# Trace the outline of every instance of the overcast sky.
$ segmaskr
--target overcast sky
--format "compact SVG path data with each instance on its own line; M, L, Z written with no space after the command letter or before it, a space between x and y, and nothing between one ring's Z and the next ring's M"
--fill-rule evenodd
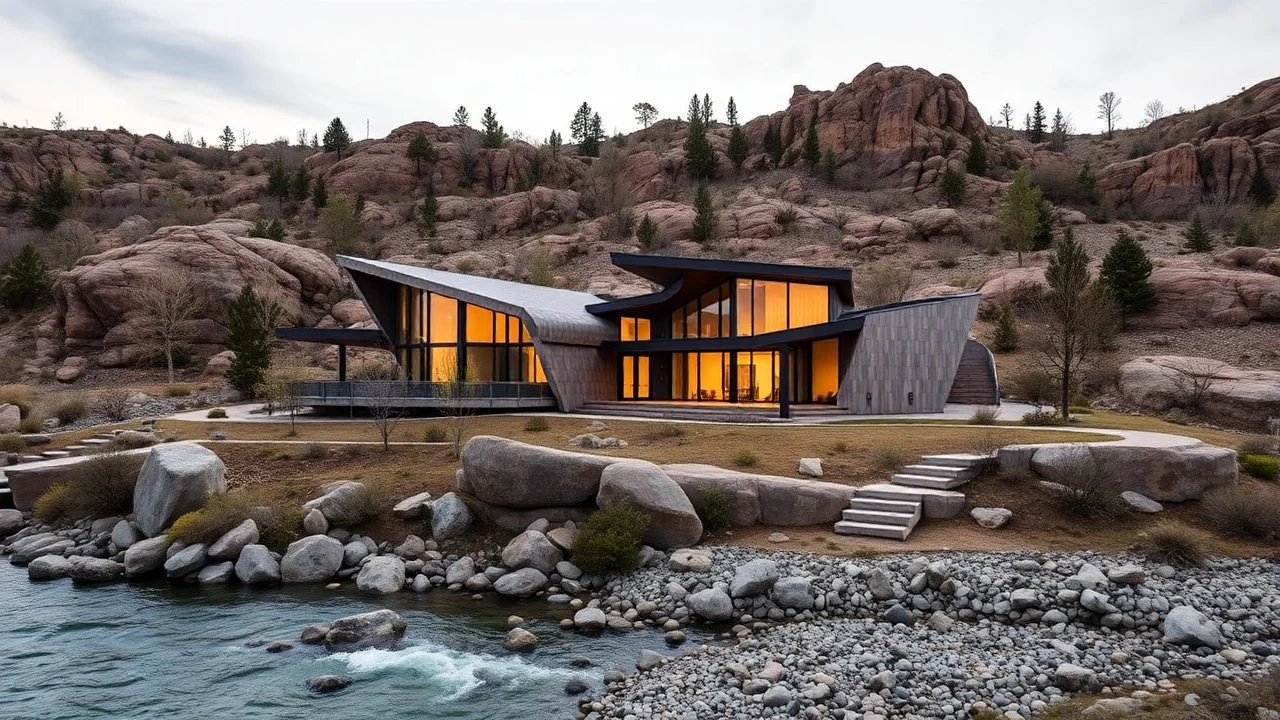
M573 111L585 99L600 113L608 131L636 129L632 104L650 101L664 118L681 114L691 93L711 93L719 120L732 94L744 120L784 108L795 84L829 90L874 62L909 65L958 77L985 119L1010 102L1019 120L1036 99L1071 115L1079 131L1097 131L1097 95L1109 89L1121 96L1122 127L1137 124L1147 101L1158 97L1169 111L1212 103L1280 72L1280 0L1079 0L1051 5L1025 0L900 0L893 2L766 0L429 1L175 0L0 0L0 42L7 70L0 77L0 122L46 128L60 111L70 127L127 127L132 131L214 138L225 124L262 142L306 128L318 132L335 115L341 116L355 138L376 137L414 119L447 123L458 104L468 106L474 126L486 105L492 105L506 129L543 139L553 127L566 134Z

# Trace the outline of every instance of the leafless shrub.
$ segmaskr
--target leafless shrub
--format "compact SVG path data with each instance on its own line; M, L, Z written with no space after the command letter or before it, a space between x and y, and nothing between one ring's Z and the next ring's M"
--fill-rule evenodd
M1233 232L1243 225L1253 223L1257 218L1257 211L1246 203L1232 202L1228 190L1221 189L1202 199L1195 211L1209 229L1222 233Z
M954 268L959 265L959 261L967 252L967 248L962 241L955 239L945 239L930 243L930 251L939 268Z
M1187 528L1179 525L1168 524L1156 527L1146 533L1146 537L1139 543L1139 547L1148 560L1155 563L1186 567L1202 565L1204 552L1197 536Z
M907 266L889 261L880 261L863 270L856 285L860 304L867 307L889 304L903 301L912 288L914 281L914 270Z
M1258 486L1232 486L1218 489L1206 495L1200 503L1200 509L1204 518L1220 532L1229 536L1260 540L1272 540L1280 531L1280 493L1273 488Z
M79 220L69 219L61 221L49 236L50 244L48 253L52 261L59 265L68 266L74 265L77 260L84 255L92 252L96 241L93 231L83 222Z
M874 468L883 472L895 472L907 464L908 460L905 452L896 446L879 446L872 450L869 457Z
M1222 386L1225 382L1218 373L1222 365L1216 361L1205 358L1190 359L1184 367L1173 368L1174 375L1172 379L1175 389L1175 406L1192 411L1202 411L1209 396L1226 389Z
M876 190L867 193L865 197L866 203L868 207L873 213L880 214L885 214L899 208L900 201L897 195L890 191L880 190Z
M127 419L129 411L129 399L132 391L125 388L111 388L99 393L94 402L94 410L112 422L119 422Z
M999 450L1009 444L1008 437L999 431L993 430L987 430L976 435L970 445L970 452L976 455L989 456L995 456Z
M979 407L973 410L967 422L971 425L995 425L999 411L997 407Z
M1114 477L1106 468L1095 462L1085 446L1078 446L1077 451L1069 454L1056 465L1049 478L1056 486L1050 491L1060 510L1069 515L1090 519L1111 519L1126 513L1127 507L1120 495L1121 490Z
M1256 434L1252 434L1245 437L1237 446L1237 451L1241 456L1246 455L1267 455L1276 451L1277 447L1276 440L1272 437L1266 435Z

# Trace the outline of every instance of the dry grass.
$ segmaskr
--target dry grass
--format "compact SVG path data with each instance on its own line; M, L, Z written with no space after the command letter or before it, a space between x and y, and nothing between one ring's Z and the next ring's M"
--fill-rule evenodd
M1280 668L1273 667L1267 675L1249 680L1175 680L1177 687L1173 692L1151 696L1140 716L1146 720L1251 720L1258 717L1257 708L1280 709ZM1067 702L1052 705L1039 716L1049 720L1067 720L1082 717L1083 710L1092 705L1101 697L1118 697L1114 695L1097 696L1080 694ZM1200 696L1201 704L1194 707L1186 705L1184 698L1190 692ZM1095 716L1106 719L1120 716L1112 713Z

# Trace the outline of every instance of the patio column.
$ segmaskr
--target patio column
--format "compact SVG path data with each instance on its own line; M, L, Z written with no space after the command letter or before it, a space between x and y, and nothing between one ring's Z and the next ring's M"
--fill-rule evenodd
M346 366L346 344L338 344L338 380L345 382L347 373Z
M783 345L778 348L779 358L779 418L791 418L790 399L791 381L790 374L790 346Z

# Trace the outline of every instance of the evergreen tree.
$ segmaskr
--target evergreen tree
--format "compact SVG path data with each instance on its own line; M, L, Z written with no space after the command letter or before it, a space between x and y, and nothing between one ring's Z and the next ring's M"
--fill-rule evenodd
M1046 118L1044 108L1038 100L1033 107L1033 111L1029 119L1027 127L1027 139L1033 143L1042 143L1045 139L1045 130Z
M965 174L948 165L943 173L939 182L940 194L949 207L956 207L963 203L966 179Z
M482 146L486 148L495 149L502 148L507 143L507 137L504 128L498 121L494 112L491 107L486 107L482 117Z
M172 144L174 142L173 137L171 131L166 131L165 141Z
M966 160L966 172L973 175L980 176L985 176L987 169L987 160L986 156L985 145L979 136L975 135L971 137L971 145Z
M547 143L553 160L558 159L560 147L561 147L563 142L562 137L558 131L553 129L550 134Z
M227 382L241 394L251 398L259 392L271 362L271 347L274 330L283 315L282 309L275 301L260 299L247 283L232 303L229 310L228 348L235 353L226 374Z
M1062 111L1058 107L1052 120L1051 128L1049 136L1049 148L1054 151L1060 152L1065 149L1067 137L1066 122Z
M646 130L656 117L657 111L653 105L647 102L641 102L634 105L632 109L636 114L636 121L641 124Z
M1184 236L1187 241L1185 251L1193 253L1205 253L1213 250L1214 243L1202 221L1200 216L1197 212L1193 217L1190 225Z
M437 233L438 209L438 202L433 192L429 191L427 195L424 199L421 208L421 213L426 233L429 237L435 237Z
M712 109L712 103L708 94L704 93L702 106L701 107L701 121L705 127L709 127L714 120Z
M770 121L766 131L764 142L764 151L769 155L771 166L776 168L780 165L783 153L783 149L780 134L780 129Z
M459 127L469 127L469 114L465 106L459 106L455 111L452 120L454 126Z
M1152 263L1135 237L1121 230L1102 263L1100 277L1106 284L1122 322L1129 314L1142 312L1151 308L1157 301L1154 289L1148 279L1152 271Z
M1042 197L1041 191L1031 183L1028 170L1024 167L1017 170L998 208L997 217L1002 235L1010 249L1016 250L1018 257L1018 265L1022 266L1022 253L1032 248L1032 241L1035 236Z
M660 229L656 222L646 213L638 225L636 231L637 240L642 250L649 251L653 251L657 248Z
M354 204L347 196L337 196L327 203L321 214L321 227L323 233L328 239L331 252L336 255L353 255L360 249L358 244L361 228L361 211L359 197Z
M312 201L314 208L318 211L326 206L328 201L328 197L326 185L323 175L316 176L312 189Z
M803 159L809 166L811 174L815 173L817 168L818 163L821 159L821 152L817 130L817 115L816 110L810 120L803 147Z
M1042 363L1057 370L1062 418L1069 417L1069 403L1076 376L1087 362L1090 354L1100 348L1110 326L1111 310L1108 293L1091 280L1088 255L1083 245L1075 240L1072 228L1068 225L1057 245L1056 252L1050 258L1045 271L1045 279L1048 287L1039 304L1044 326L1037 344Z
M1036 225L1031 244L1031 249L1037 251L1049 249L1053 242L1053 230L1051 209L1048 203L1042 201L1037 208Z
M267 183L264 191L267 196L283 200L289 198L290 188L290 181L289 176L283 164L279 161L272 163L269 169Z
M28 208L28 224L33 227L45 230L53 230L61 220L63 213L74 201L74 190L73 185L64 174L63 170L59 168L50 172L46 180L40 184L35 197Z
M236 139L235 132L227 125L223 130L219 136L219 143L222 150L228 152L232 151L235 145Z
M695 216L692 228L692 239L696 242L704 244L714 238L716 229L716 217L710 193L706 185L701 183L698 188L694 201Z
M687 110L687 123L701 123L703 115L700 98L695 93L691 98Z
M343 152L349 147L351 141L348 133L340 118L335 117L328 126L323 137L323 146L324 152L336 152L340 161Z
M1097 177L1092 169L1090 164L1086 162L1082 167L1077 178L1077 183L1086 201L1090 203L1099 203L1099 196L1097 188Z
M305 166L300 165L295 172L291 183L290 194L294 201L301 202L305 200L310 192L311 180L310 175Z
M1235 243L1236 247L1254 247L1258 246L1260 241L1259 234L1254 224L1249 221L1243 221L1236 230Z
M425 133L418 131L411 140L406 151L406 157L415 163L415 176L421 179L421 166L425 161L429 165L437 159L435 151Z
M50 288L47 265L31 243L24 245L14 258L5 265L0 280L0 304L9 309L23 309L33 307L47 298Z
M732 126L736 126L738 123L738 114L734 98L731 96L727 104L726 113L728 123Z
M599 157L601 144L604 139L604 135L601 118L598 113L593 113L588 122L584 137L579 144L578 151L580 155L588 157Z
M833 186L836 184L837 170L837 159L833 150L829 147L824 150L823 157L823 176L826 183Z
M1275 190L1260 164L1251 180L1247 195L1250 200L1258 207L1266 207L1275 201L1277 195Z
M570 137L573 142L580 145L587 139L591 126L592 111L588 103L584 101L575 113L570 125Z
M992 342L992 349L996 352L1003 353L1016 351L1019 343L1019 337L1016 316L1010 304L1006 303L1001 308L997 316L995 329Z
M695 94L690 101L690 119L687 125L687 134L684 144L686 168L690 177L696 181L714 180L717 162L714 149L706 135L706 127L703 121L702 104Z
M736 172L740 173L743 165L749 153L749 141L740 125L734 123L731 128L730 137L727 152L728 157Z

